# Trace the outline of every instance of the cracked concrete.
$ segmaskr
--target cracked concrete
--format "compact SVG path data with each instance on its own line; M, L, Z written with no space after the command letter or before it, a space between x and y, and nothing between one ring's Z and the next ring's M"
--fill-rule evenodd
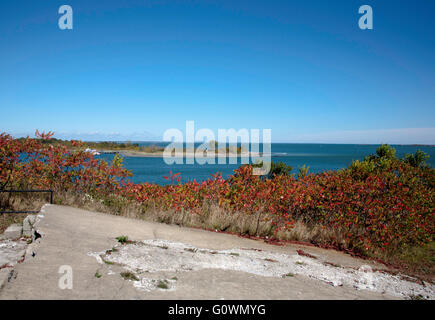
M31 215L25 218L23 224L14 224L8 227L5 232L1 235L0 246L0 289L4 287L6 283L16 278L17 274L14 268L18 263L22 263L26 257L33 257L36 255L35 242L35 226L40 221L41 215L37 216ZM41 211L45 210L43 207Z
M301 249L323 261L330 262L344 268L357 269L366 264L373 268L382 269L383 265L354 258L336 251L298 245L274 246L263 242L240 238L236 236L149 222L82 210L69 207L51 205L44 208L44 217L38 224L38 230L42 236L32 249L38 253L33 257L27 254L25 261L15 266L14 276L0 291L0 299L391 299L402 298L388 293L364 289L357 290L345 282L336 286L302 273L297 273L299 266L295 263L290 271L295 276L281 277L246 271L250 257L245 257L243 250L248 249L255 253L257 258L265 251L269 259L268 263L273 265L280 255L296 257ZM122 235L127 235L129 239L148 242L163 241L171 250L174 243L181 243L184 247L211 252L218 251L228 252L228 259L244 258L243 267L237 268L224 268L210 264L205 268L189 268L193 270L182 270L178 268L158 268L150 271L145 264L139 281L127 280L120 276L122 272L132 271L131 266L126 265L122 260L116 261L116 256L122 252L112 251L112 257L105 252L120 245L115 238ZM60 289L59 282L64 273L59 273L61 266L70 266L73 273L72 289ZM288 271L284 261L278 273ZM309 257L299 256L300 260L306 261ZM167 288L162 284L158 287L159 282L167 283ZM171 257L176 263L177 255ZM153 290L140 290L147 287ZM231 256L231 252L240 254Z
M314 256L299 250L298 254L287 254L255 249L235 248L228 250L217 250L203 249L182 243L158 239L152 239L119 245L103 253L92 254L98 258L99 263L111 263L121 265L136 278L135 287L148 291L159 288L158 284L172 291L176 288L174 279L156 279L151 276L160 272L178 273L209 269L217 269L235 271L241 271L265 277L277 277L281 278L301 276L322 281L330 285L352 287L358 290L365 289L380 293L385 293L395 296L405 298L411 295L425 297L431 299L435 298L435 286L423 286L415 282L405 280L400 277L380 272L373 272L368 265L363 265L359 269L342 267L328 264L319 257Z

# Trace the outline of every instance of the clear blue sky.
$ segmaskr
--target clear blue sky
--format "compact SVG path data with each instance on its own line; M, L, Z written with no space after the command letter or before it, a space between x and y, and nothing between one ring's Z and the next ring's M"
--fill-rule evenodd
M435 143L435 1L352 0L340 1L313 0L283 1L167 1L15 0L0 2L0 130L16 134L33 132L36 128L55 131L61 135L75 134L86 138L87 134L97 132L101 135L124 136L145 132L158 137L168 128L184 128L186 120L194 120L197 128L259 128L271 128L274 141L344 142ZM58 7L63 4L70 4L74 11L74 30L59 30L58 25ZM358 29L358 7L364 4L372 5L374 14L374 30Z

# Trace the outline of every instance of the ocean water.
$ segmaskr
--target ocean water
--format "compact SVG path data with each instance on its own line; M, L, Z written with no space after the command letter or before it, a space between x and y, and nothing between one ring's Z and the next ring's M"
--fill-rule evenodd
M271 148L272 150L272 161L277 162L282 162L293 167L293 172L297 172L298 167L305 165L309 166L309 172L316 173L329 170L335 170L346 167L354 160L361 160L365 157L374 153L379 145L335 144L301 144L273 143ZM237 164L228 164L228 159L226 164L185 164L177 164L169 165L164 162L163 158L157 157L124 157L124 166L133 173L132 181L136 183L147 182L161 184L166 184L169 182L162 177L168 176L170 171L174 173L180 173L183 182L190 181L194 179L198 182L209 178L217 172L221 172L224 178L234 173L232 172L241 165L239 158ZM404 157L406 153L414 153L419 149L430 155L428 162L431 166L435 166L435 147L429 146L392 145L396 150L397 157ZM114 155L105 154L97 157L110 161ZM165 146L165 143L157 143L141 142L140 145L148 145L153 144Z

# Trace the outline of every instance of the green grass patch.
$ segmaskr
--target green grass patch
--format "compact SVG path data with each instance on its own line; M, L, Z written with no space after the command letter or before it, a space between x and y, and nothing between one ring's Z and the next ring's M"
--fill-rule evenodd
M157 285L157 288L164 289L169 289L169 287L167 283L167 282L160 280L159 281Z
M128 242L129 240L128 241L128 236L119 236L117 237L116 238L116 239L119 243L124 244Z

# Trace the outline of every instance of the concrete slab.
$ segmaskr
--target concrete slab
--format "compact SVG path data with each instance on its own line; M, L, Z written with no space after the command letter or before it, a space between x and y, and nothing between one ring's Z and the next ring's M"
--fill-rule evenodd
M23 228L21 224L12 224L4 231L3 235L3 239L17 239L21 237L22 235L22 230Z
M18 241L4 240L0 242L0 267L7 265L8 266L14 266L17 262L21 260L25 253L26 246L26 242Z
M11 269L9 268L4 268L0 269L0 290L2 289L7 282L8 280L9 275L11 271Z
M82 210L69 207L52 205L44 207L44 216L38 223L38 232L43 236L32 244L35 256L27 256L25 261L15 266L15 276L0 290L0 299L276 299L394 299L403 297L368 289L358 290L344 281L336 286L303 272L298 273L303 267L296 258L299 249L317 257L318 263L308 262L306 256L299 259L310 268L325 261L353 270L365 265L379 269L379 264L354 258L336 251L298 245L278 246L230 235L149 222ZM117 250L111 262L106 251L121 246L115 238L126 234L131 240L146 241L146 250ZM195 249L209 252L195 262L195 258L186 260L180 258L180 253L193 254ZM286 277L275 276L288 269L287 263L294 263L289 269L298 274ZM223 260L216 265L213 251L219 251ZM156 250L166 250L160 264ZM145 258L145 253L154 258L152 266ZM170 266L170 259L174 259L174 268L163 268L164 264ZM261 253L265 251L265 266L261 265ZM167 283L168 289L158 287L159 281ZM209 264L207 268L195 267L204 261ZM250 258L255 272L248 272ZM243 249L256 254L244 254ZM228 261L236 264L228 268ZM64 285L71 280L71 288ZM139 282L131 274L137 274ZM269 269L275 262L280 264Z

